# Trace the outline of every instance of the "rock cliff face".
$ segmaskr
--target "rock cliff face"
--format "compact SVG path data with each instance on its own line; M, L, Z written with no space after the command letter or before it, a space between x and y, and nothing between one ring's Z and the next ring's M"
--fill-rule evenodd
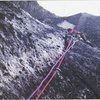
M40 83L50 70L56 61L60 56L64 50L65 44L64 46L65 39L64 41L65 30L60 28L56 27L56 24L61 23L60 22L59 19L61 19L61 22L63 21L63 18L60 18L51 13L45 10L39 8L40 6L35 1L33 2L27 2L25 1L24 3L20 2L0 2L0 99L17 99L26 98L27 100L28 96L33 92ZM57 99L63 98L61 99L70 98L100 98L100 55L99 44L94 47L92 47L82 41L78 41L74 46L67 54L64 60L60 70L55 77L44 93L41 97L41 98L52 99L56 98ZM55 19L57 23L54 23L55 28L51 26L54 24L48 24L42 21L37 17L43 15L44 21L47 15L50 20ZM32 16L29 11L33 11L30 9L34 9L32 8L36 9L36 11L32 12ZM99 40L95 38L94 40L99 42L100 38L98 36ZM100 35L98 30L96 34ZM28 10L24 7L27 6ZM18 4L22 4L19 7Z
M15 2L12 2L21 8L29 13L30 13L30 15L39 20L43 22L43 21L47 21L51 19L52 18L57 18L57 16L55 14L51 13L50 12L46 10L37 3L37 1L25 1L27 2L21 1L13 1Z

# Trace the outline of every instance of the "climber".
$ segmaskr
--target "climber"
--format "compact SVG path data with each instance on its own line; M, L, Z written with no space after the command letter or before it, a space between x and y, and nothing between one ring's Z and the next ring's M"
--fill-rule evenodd
M86 43L90 45L92 48L93 46L89 40L88 41L84 33L81 32L74 29L69 28L67 29L68 35L70 35L72 37L76 37L77 39L82 40ZM68 37L66 33L65 39L65 41L67 37Z
M70 35L79 39L83 39L85 42L87 40L84 34L74 29L69 28L67 29L68 35Z
M64 51L68 45L68 42L70 41L70 39L75 39L74 37L76 36L72 36L76 34L73 34L73 30L70 28L68 28L66 33L68 33L68 34L65 34L64 40L65 39L65 44L64 44L65 45ZM70 34L69 34L70 33Z

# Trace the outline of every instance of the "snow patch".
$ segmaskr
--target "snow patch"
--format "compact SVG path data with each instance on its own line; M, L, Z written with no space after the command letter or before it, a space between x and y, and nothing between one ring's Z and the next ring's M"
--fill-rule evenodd
M62 29L74 28L75 26L75 25L68 22L69 21L64 20L64 21L56 25L59 27L64 28Z

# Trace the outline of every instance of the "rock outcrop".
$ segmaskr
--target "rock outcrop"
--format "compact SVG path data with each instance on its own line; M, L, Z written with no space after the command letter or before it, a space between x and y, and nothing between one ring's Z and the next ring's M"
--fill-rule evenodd
M32 92L39 85L41 81L47 74L56 61L60 56L64 50L65 45L64 44L65 40L64 39L65 34L65 30L60 28L57 28L55 22L54 25L56 27L52 27L53 24L48 24L43 22L34 15L33 17L28 11L27 11L22 7L18 6L18 3L10 2L5 1L7 2L0 2L0 99L18 99L25 98L27 99L28 97ZM74 46L67 54L61 67L54 79L41 97L42 99L46 98L47 99L54 99L81 98L100 98L100 65L100 53L99 46L92 47L80 40L74 45ZM51 15L59 22L59 18L49 12L48 12L44 14L45 10L42 13L38 7L37 8L37 15L41 17L41 12L44 16L46 14L50 20L52 20ZM35 10L35 4L37 7L37 2L30 2L34 4L30 9L34 8ZM100 37L98 37L98 40L94 40L99 42ZM24 3L24 8L26 5L28 3ZM62 17L60 21L63 21Z
M84 32L87 37L92 43L93 45L98 47L99 49L100 47L100 43L99 45L100 41L100 37L99 39L100 35L100 16L94 16L90 14L85 13L81 13L79 14L78 14L71 16L67 18L63 17L63 19L65 19L71 23L75 25L76 25L76 27L79 31Z

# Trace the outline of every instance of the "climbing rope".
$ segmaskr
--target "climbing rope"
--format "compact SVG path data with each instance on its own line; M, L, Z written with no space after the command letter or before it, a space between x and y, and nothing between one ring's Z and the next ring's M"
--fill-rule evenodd
M45 90L54 77L56 74L64 59L65 55L63 55L63 56L60 62L59 63L59 64L56 69L52 76L47 83L42 90L38 95L36 98L36 100L40 99L39 98ZM74 45L75 43L74 41L73 44L68 48L66 50L64 54L66 54Z
M67 47L65 51L61 56L56 62L55 64L51 69L47 75L41 82L39 86L35 89L35 92L34 90L30 96L29 96L28 100L30 100L34 95L41 87L46 79L48 78L52 71L62 58L66 53L66 50L67 52L70 48L71 47L73 46L70 46L72 42L72 38L69 42Z

